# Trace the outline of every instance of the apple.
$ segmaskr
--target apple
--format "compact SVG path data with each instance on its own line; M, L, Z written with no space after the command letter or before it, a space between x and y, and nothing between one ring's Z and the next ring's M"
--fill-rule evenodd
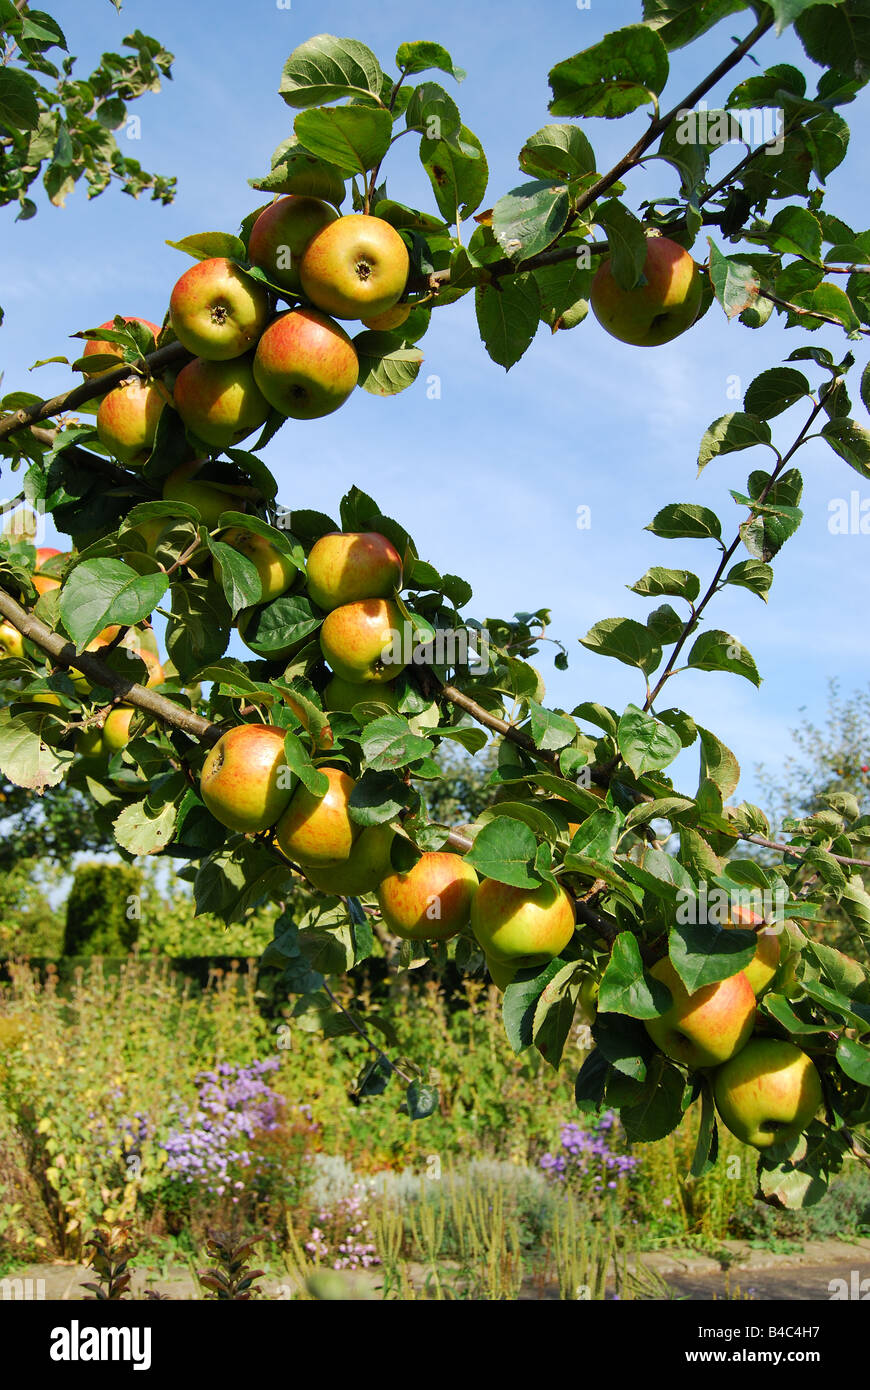
M252 264L260 268L274 284L298 293L301 289L299 262L312 237L324 227L338 218L338 210L317 198L292 194L276 200L259 215L252 227L248 244L248 257Z
M156 384L133 375L105 395L97 411L96 426L100 441L113 456L127 465L136 466L145 462L152 449L160 416L166 403L164 389Z
M197 480L197 476L204 465L204 460L191 460L179 466L164 479L162 494L164 500L184 502L198 509L204 525L210 529L216 527L221 515L227 510L246 511L246 500L218 483Z
M127 632L122 640L118 645L132 652L145 663L148 673L146 684L148 688L161 684L165 678L163 669L156 653L143 643L147 640L139 630L134 628ZM103 630L87 644L84 651L98 655L109 645L120 630L117 625L111 625ZM87 677L81 672L71 669L69 673L74 688L80 694L88 694L92 687Z
M320 230L308 244L300 264L300 276L304 293L317 307L338 318L347 319L374 318L386 313L397 303L405 289L410 265L407 247L399 234L388 222L376 217L355 213L340 218Z
M112 709L106 718L102 728L103 743L107 751L111 754L118 752L130 742L130 725L133 717L136 712L133 706L121 704Z
M350 820L348 808L349 799L355 785L354 779L338 768L326 767L320 769L328 778L328 788L322 797L316 796L302 784L297 788L288 807L277 824L275 837L277 845L287 858L306 868L320 868L348 860L361 827Z
M35 590L41 595L53 589L61 587L61 581L54 576L41 574L41 567L49 560L64 553L55 548L49 547L44 547L36 549L36 562L32 580Z
M669 958L665 957L654 964L649 973L666 984L672 996L672 1004L663 1015L644 1021L645 1029L660 1051L670 1058L693 1068L719 1066L743 1048L752 1032L755 1019L755 997L746 975L742 972L689 994Z
M468 924L474 898L479 886L476 871L458 855L447 852L429 852L423 854L408 871L391 873L383 879L378 890L378 901L385 923L394 934L406 940L446 940L454 936Z
M233 527L222 533L219 539L250 560L256 569L260 579L262 591L260 602L265 603L286 592L291 588L299 572L292 560L277 548L269 538L239 527ZM216 577L220 578L220 564L215 560L214 567Z
M255 383L252 370L253 356L247 355L229 360L216 361L197 358L183 367L176 378L173 395L175 407L187 427L200 439L217 449L232 447L264 424L270 412L270 407Z
M320 643L322 653L334 674L351 683L361 684L390 682L404 669L405 661L384 660L384 653L393 645L402 629L401 615L396 605L383 599L376 598L363 600L341 606L328 614L321 628Z
M103 730L96 725L92 725L78 733L75 743L75 752L79 757L88 761L105 757L107 752L103 737Z
M474 935L487 957L498 965L520 968L542 964L559 955L574 935L575 919L573 903L565 889L546 882L534 889L529 890L501 883L493 879L485 879L476 894L471 913L471 927Z
M193 354L205 359L219 361L239 357L255 345L269 318L271 300L266 290L227 258L216 257L199 261L182 275L173 288L170 300L170 324L179 342Z
M83 351L83 357L102 357L107 356L118 359L114 364L102 365L91 370L81 369L85 378L90 378L101 374L106 371L113 370L123 358L123 349L121 345L113 342L88 339ZM156 340L161 330L155 323L136 316L122 316L125 323L140 323L150 330ZM111 330L115 328L114 319L98 325L102 329Z
M374 689L333 676L328 683L323 693L323 705L326 712L352 712L355 706L363 701L373 701L388 705L393 709L398 709L399 695L398 689L393 683L381 683Z
M287 767L284 743L286 731L275 726L260 724L241 724L227 731L209 751L202 768L200 786L202 799L210 813L224 826L242 833L252 833L266 830L275 824L290 803L295 785Z
M254 360L253 371L256 384L270 405L284 415L296 419L315 419L328 415L343 405L357 384L360 365L352 341L338 323L314 309L300 308L281 313L269 326L260 338Z
M487 955L485 957L487 969L493 982L502 993L514 979L519 967L501 962Z
M7 619L1 619L0 624L0 647L7 657L23 659L25 654L22 635Z
M741 1141L759 1149L790 1142L799 1136L808 1126L824 1100L819 1074L811 1058L788 1040L755 1037L741 1051L717 1069L713 1077L713 1089L717 1109L727 1128Z
M374 891L392 870L390 850L394 836L392 828L386 825L364 827L355 841L347 858L318 866L306 866L305 875L314 887L324 892L344 897L357 896Z
M402 562L397 550L387 538L376 532L352 533L333 532L320 537L312 547L307 560L307 581L310 598L326 612L358 600L374 598L390 598L402 585Z
M646 283L631 290L622 289L613 277L610 258L601 263L592 281L590 301L595 316L608 333L623 342L638 346L656 346L669 342L687 330L697 318L702 296L702 282L700 270L688 251L670 239L659 236L648 238L644 274Z
M781 955L780 937L779 932L775 927L761 927L756 934L758 944L755 955L749 965L743 970L756 996L760 995L771 983L778 969ZM738 906L733 909L731 919L724 924L728 928L738 928L759 927L763 919L752 911Z
M397 304L380 315L363 318L362 322L366 328L376 331L392 331L404 324L410 315L411 309L411 304Z

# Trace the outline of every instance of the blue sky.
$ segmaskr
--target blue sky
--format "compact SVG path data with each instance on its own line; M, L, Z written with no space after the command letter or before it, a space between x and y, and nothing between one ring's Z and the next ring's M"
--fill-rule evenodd
M468 611L479 618L550 606L553 632L570 650L569 672L555 672L547 646L539 659L551 703L568 707L589 698L621 708L643 696L641 674L587 652L576 642L594 622L609 616L646 617L650 604L625 590L652 564L694 568L705 586L719 559L712 542L663 541L642 530L660 508L673 500L699 502L720 511L728 537L742 517L727 494L765 463L764 451L727 456L696 479L697 446L709 422L739 405L727 393L736 375L743 385L806 341L843 351L843 335L827 327L812 335L771 324L759 334L727 321L715 306L697 329L661 349L632 349L607 336L593 319L553 338L543 327L526 357L508 374L489 360L479 340L470 297L434 315L419 383L399 397L382 400L357 391L340 413L316 422L289 422L265 452L284 504L336 513L341 495L356 482L412 532L422 556L442 570L465 575L476 591ZM54 0L52 7L86 76L88 62L138 26L176 53L173 82L130 108L141 118L141 139L123 143L149 169L179 176L178 200L168 209L110 191L89 205L82 188L58 211L41 200L38 217L17 226L4 210L0 345L5 386L53 394L72 383L66 367L27 372L32 361L70 350L66 335L122 312L161 321L173 282L191 262L164 243L198 231L235 228L262 199L246 182L269 168L271 150L291 131L294 112L276 95L283 62L297 44L318 31L354 36L369 44L388 68L400 41L429 37L444 44L469 75L456 94L466 122L484 142L492 176L485 206L522 180L515 157L525 139L549 120L547 72L556 63L640 16L640 0L593 0L587 11L566 0L539 5L397 4L252 0L243 9L229 0L126 0L119 17L107 0ZM774 563L776 579L767 606L743 589L728 590L710 606L711 625L734 632L753 653L764 680L759 691L736 675L696 673L677 676L664 703L685 708L733 747L745 772L739 794L757 800L754 766L761 758L774 770L788 752L800 709L821 718L829 675L853 689L870 679L868 652L856 636L870 600L867 536L828 533L830 500L870 489L819 440L798 455L805 480L804 524ZM867 225L861 150L868 134L866 94L843 112L853 128L852 156L830 179L827 207L860 231ZM697 44L674 55L665 105L677 102L752 25L750 12L727 19ZM391 197L434 211L429 183L405 140L386 171ZM609 167L648 122L642 111L625 122L584 122L602 170ZM626 198L635 209L647 191L672 192L667 165L657 164L632 182ZM792 61L811 69L792 35L758 46L761 63ZM774 422L774 439L786 446L800 427L804 408L797 406ZM709 102L756 69L747 60ZM591 529L577 529L577 508L591 507ZM695 753L680 771L687 788L696 774ZM428 375L440 377L440 399L427 398ZM740 154L733 148L720 154L724 171ZM867 349L855 344L860 369Z

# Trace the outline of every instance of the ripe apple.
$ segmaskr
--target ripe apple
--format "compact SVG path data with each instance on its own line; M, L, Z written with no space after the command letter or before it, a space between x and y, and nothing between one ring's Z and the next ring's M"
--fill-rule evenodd
M108 753L104 742L102 729L97 726L93 725L78 733L75 743L75 752L79 757L88 761L105 757Z
M264 603L277 597L291 588L299 572L291 559L276 548L271 540L254 532L235 527L229 529L220 536L220 540L227 544L250 560L254 565L260 578L262 590L260 602ZM215 560L214 571L219 579L220 564Z
M173 288L170 300L170 323L179 341L192 353L208 360L228 360L242 355L254 346L267 323L270 311L269 295L264 288L226 258L218 257L199 261L182 275Z
M404 668L407 662L385 659L385 655L402 631L402 619L396 604L376 597L340 606L327 615L320 632L320 646L325 659L335 674L348 682L358 684L391 682Z
M755 997L746 975L742 972L689 994L669 958L665 957L654 964L649 973L666 984L672 995L672 1006L658 1018L644 1020L644 1026L656 1046L667 1056L692 1068L718 1066L743 1048L751 1034L755 1018Z
M792 1141L807 1128L824 1100L820 1078L812 1059L788 1040L757 1037L748 1042L742 1051L717 1069L713 1078L713 1088L717 1109L727 1128L741 1141L759 1149Z
M274 726L259 724L236 725L223 735L209 752L203 765L200 782L201 796L208 810L222 824L240 833L251 833L265 830L274 825L290 803L294 788L292 776L287 768L284 744L285 730Z
M20 659L24 657L23 636L8 620L4 619L0 621L0 647L6 656Z
M316 198L291 194L275 201L261 213L253 225L248 244L248 257L252 264L260 268L274 284L298 293L301 289L299 262L312 237L324 227L338 218L339 214L334 207Z
M399 233L383 219L363 214L349 214L331 223L315 235L304 252L300 265L300 275L304 293L317 307L338 318L353 319L378 317L392 308L405 290L410 266L407 248Z
M395 834L389 825L378 825L364 828L354 842L348 858L317 866L307 866L304 873L313 886L324 892L344 897L357 896L374 891L392 870L389 851Z
M112 709L105 720L102 731L103 743L106 750L111 754L118 752L130 742L130 724L136 711L133 706L121 704Z
M255 383L252 370L253 358L251 354L226 361L218 361L196 358L182 369L177 376L173 393L175 407L187 427L200 439L218 449L232 447L265 423L271 409Z
M37 548L36 555L36 562L33 574L33 585L39 595L61 586L61 581L56 577L41 574L41 568L49 559L62 554L58 549L50 547Z
M770 984L777 972L781 955L780 934L774 927L761 927L756 934L758 944L755 955L743 972L746 976L756 996L760 995ZM728 928L758 927L763 919L750 910L738 906L733 909L732 919L724 924Z
M323 797L317 797L302 784L297 788L288 807L276 826L276 843L285 856L305 868L329 866L348 859L361 827L349 820L348 803L356 781L345 772L337 768L328 767L319 769L326 774L329 786Z
M498 965L512 966L517 969L542 964L558 955L573 937L575 922L573 902L564 888L545 883L531 891L492 880L485 879L476 894L471 913L471 926L475 937L487 957Z
M315 419L328 415L342 406L357 384L359 367L356 351L350 338L338 324L315 309L299 308L282 313L269 326L260 338L254 360L253 373L257 385L269 404L285 416L296 419Z
M375 690L367 686L345 680L337 676L332 676L323 693L324 709L328 712L352 712L354 706L363 701L374 701L388 705L393 709L398 709L399 693L397 687L391 683L380 683Z
M595 316L607 332L621 341L638 346L657 346L671 341L689 328L697 317L702 297L702 282L700 270L688 251L670 239L660 236L648 238L644 274L646 283L632 290L623 290L613 277L609 258L601 263L592 281L590 301Z
M162 495L164 500L184 502L198 509L204 525L210 529L216 527L221 515L227 510L246 511L246 500L218 483L197 480L197 475L204 465L204 460L191 460L177 467L164 481Z
M404 324L411 313L411 304L396 304L394 307L379 315L364 318L362 322L366 328L376 331L392 331Z
M455 935L468 924L474 898L479 886L476 871L458 855L447 852L427 852L406 872L391 873L383 879L378 890L378 900L385 923L394 934L406 940L446 940Z
M387 538L376 532L354 533L334 532L320 537L310 551L307 563L308 592L312 600L326 612L358 600L376 598L390 598L402 585L402 562L397 550Z
M100 441L113 456L127 465L136 466L144 463L152 449L159 419L165 404L165 396L162 388L137 376L132 376L108 393L103 399L97 411L96 426Z
M113 342L88 339L83 351L82 357L103 357L108 356L119 360L112 364L104 365L91 370L81 369L85 378L90 378L101 374L106 371L113 370L123 358L123 349L121 345ZM161 330L156 324L136 316L123 316L125 323L137 322L143 325L150 330L156 340ZM102 329L111 330L115 328L114 319L98 325Z

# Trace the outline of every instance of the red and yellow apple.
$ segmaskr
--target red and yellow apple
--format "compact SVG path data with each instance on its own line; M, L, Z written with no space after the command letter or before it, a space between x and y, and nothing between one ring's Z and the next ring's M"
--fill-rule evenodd
M264 424L270 412L270 407L255 383L252 370L253 358L251 354L229 360L216 361L197 358L183 367L176 378L173 395L175 407L185 424L198 438L216 449L232 447Z
M53 547L41 547L36 550L36 560L32 580L35 590L41 595L49 591L60 587L61 581L57 578L50 575L42 575L41 570L42 566L49 560L64 553Z
M644 1020L644 1025L653 1042L666 1056L691 1068L718 1066L742 1049L751 1035L755 1019L755 996L744 972L689 993L669 958L665 957L654 964L648 973L666 985L672 996L671 1006L660 1017Z
M376 532L354 533L334 532L320 537L312 547L307 560L307 579L309 596L318 606L328 612L343 605L359 600L391 597L402 585L402 563L398 551L387 538Z
M484 879L475 896L471 913L471 927L475 937L488 959L496 964L517 969L542 964L559 955L574 935L575 919L573 903L565 889L546 882L531 890L501 883L493 879Z
M222 825L241 833L254 833L268 829L277 822L290 803L294 789L294 782L286 763L284 730L275 726L260 724L242 724L227 731L210 750L203 765L200 781L201 796L208 810Z
M390 851L394 835L392 828L386 825L364 827L353 844L348 857L317 866L305 866L305 875L314 887L323 892L345 897L373 892L392 870Z
M402 620L398 609L394 603L378 598L353 602L334 609L327 615L320 632L321 651L334 674L351 683L361 684L390 682L398 676L407 663L397 658L396 647L401 638Z
M299 308L280 314L262 334L255 354L253 372L257 386L269 404L285 416L302 420L320 418L333 412L343 405L357 384L359 367L356 351L350 338L338 324L315 309Z
M723 924L728 928L758 928L756 933L757 945L755 956L743 972L746 976L756 996L768 988L776 974L781 956L780 929L775 926L764 927L760 925L763 919L751 910L737 906L733 908L730 920Z
M180 343L192 353L207 360L220 361L239 357L254 347L267 323L270 311L269 295L264 288L228 259L217 257L199 261L181 276L172 290L170 301L170 323Z
M253 224L248 245L248 256L251 263L261 269L273 283L294 292L300 292L299 262L312 237L325 226L337 219L339 215L335 208L317 198L291 194L277 200L264 210Z
M623 342L638 346L656 346L669 342L687 330L697 318L702 298L702 280L699 268L688 251L670 239L660 236L648 237L644 271L645 283L631 290L624 290L614 279L610 257L601 263L592 281L590 301L595 316L608 333Z
M819 1074L811 1058L788 1040L755 1037L741 1051L717 1069L713 1077L713 1088L717 1109L725 1125L739 1140L758 1149L791 1142L807 1128L824 1100Z
M390 874L383 879L378 890L378 900L385 924L396 935L407 940L446 940L455 935L468 924L479 881L475 870L458 855L447 852L429 852L423 854L409 870Z
M327 776L328 786L324 796L317 796L302 785L298 786L289 805L276 826L275 841L286 857L306 869L310 867L319 868L348 860L361 828L349 818L349 799L355 785L354 779L337 767L318 768Z
M292 560L275 546L269 538L239 527L233 527L221 534L220 541L230 546L251 561L258 573L262 589L260 602L265 603L288 591L296 580L298 571ZM220 578L220 564L215 560L214 567L216 576Z
M366 328L376 331L392 331L404 324L410 315L412 305L406 304L398 304L381 314L363 318L362 322Z
M0 648L6 656L20 659L24 657L23 635L7 619L1 619L0 624Z
M96 426L100 441L115 458L130 466L136 466L145 462L152 449L160 416L166 403L164 388L153 382L132 376L105 395L97 411Z
M306 248L300 264L300 277L305 295L319 308L340 319L376 318L394 307L405 290L410 264L406 245L393 226L382 219L364 214L350 214L330 223L315 235Z

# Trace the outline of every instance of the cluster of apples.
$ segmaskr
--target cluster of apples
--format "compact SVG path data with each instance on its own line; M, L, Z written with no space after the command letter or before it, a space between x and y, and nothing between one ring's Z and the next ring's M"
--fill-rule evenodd
M410 263L407 249L399 233L386 220L361 213L342 216L328 202L290 194L265 207L252 226L248 247L249 262L267 276L268 285L224 256L197 261L176 283L170 295L169 323L177 340L195 356L177 375L171 395L164 383L134 375L102 398L96 421L100 441L122 464L140 466L151 452L162 410L173 406L195 438L216 451L232 447L263 425L273 409L288 418L304 420L323 417L342 406L358 382L359 361L352 339L337 320L361 320L365 327L380 330L397 327L407 318L411 306L398 303L406 288ZM112 343L89 339L83 355L94 359L89 376L109 369L122 350ZM275 315L275 292L294 306ZM151 322L131 316L124 321L141 323L156 337L160 330Z
M651 967L650 975L664 982L672 995L672 1006L662 1015L644 1022L648 1034L662 1053L689 1068L710 1070L716 1107L725 1125L738 1139L760 1150L794 1140L805 1130L824 1100L819 1074L811 1058L788 1040L754 1034L757 996L772 983L780 960L779 938L762 926L754 959L744 971L690 993L667 956ZM761 925L756 915L737 910L728 926Z

